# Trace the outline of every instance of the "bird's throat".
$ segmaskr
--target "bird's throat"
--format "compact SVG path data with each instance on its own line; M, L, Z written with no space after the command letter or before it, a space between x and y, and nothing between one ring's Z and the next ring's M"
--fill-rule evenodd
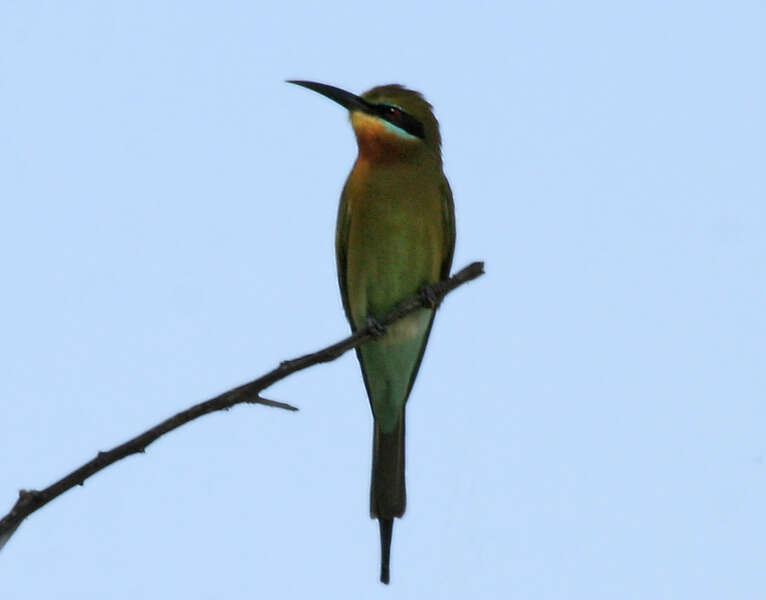
M376 117L358 111L351 114L351 122L357 138L360 159L373 164L381 164L400 161L410 158L417 148L417 139Z

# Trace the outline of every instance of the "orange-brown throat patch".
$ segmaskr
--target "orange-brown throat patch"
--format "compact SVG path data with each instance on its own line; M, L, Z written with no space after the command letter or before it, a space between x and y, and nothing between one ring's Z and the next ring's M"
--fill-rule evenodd
M381 119L355 110L351 115L351 121L358 143L360 159L370 163L385 163L400 160L408 156L413 151L413 145L417 141L406 139L391 130Z

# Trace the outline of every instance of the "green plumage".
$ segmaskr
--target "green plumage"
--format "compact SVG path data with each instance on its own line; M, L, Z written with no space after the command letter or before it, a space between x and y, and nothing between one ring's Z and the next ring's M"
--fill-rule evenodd
M369 318L381 317L401 301L417 292L423 285L434 283L449 276L455 240L454 211L451 191L442 170L440 130L429 105L420 94L397 85L380 86L359 97L333 87L311 82L295 82L330 97L349 109L359 148L359 155L343 190L337 220L336 251L339 283L345 312L353 330L365 327ZM404 445L405 405L419 368L434 318L434 309L421 309L391 325L381 338L363 344L357 352L374 418L373 459L371 489L371 515L380 521L381 543L381 581L389 583L389 558L393 518L402 516L406 506Z
M336 236L336 247L339 282L346 313L353 330L366 326L368 317L380 317L389 311L400 301L417 292L424 284L433 283L448 276L454 241L451 192L438 164L433 164L432 157L420 161L356 168L352 172L342 194ZM417 372L433 319L433 309L422 309L391 326L383 338L363 345L357 351L376 422L386 434L395 428Z

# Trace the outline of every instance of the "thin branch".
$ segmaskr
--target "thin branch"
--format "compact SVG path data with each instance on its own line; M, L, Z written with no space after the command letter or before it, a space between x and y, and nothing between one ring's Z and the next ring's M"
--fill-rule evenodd
M483 262L474 262L448 279L423 288L416 294L399 304L389 313L348 337L320 351L282 362L277 368L254 380L180 412L130 440L105 452L100 452L91 460L43 490L20 490L18 499L9 513L0 520L0 547L1 549L26 517L76 485L83 485L85 480L112 464L131 455L144 452L146 447L165 434L193 420L210 413L228 409L237 404L254 403L294 411L299 410L291 405L262 398L260 392L276 382L298 371L319 363L330 362L349 350L371 339L380 337L384 328L419 308L437 306L446 295L457 287L482 275L483 271Z

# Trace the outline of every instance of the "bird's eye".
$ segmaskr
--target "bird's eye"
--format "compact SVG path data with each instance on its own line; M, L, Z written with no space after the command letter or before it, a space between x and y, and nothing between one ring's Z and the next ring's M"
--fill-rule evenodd
M414 136L423 139L424 137L423 125L413 117L398 107L386 104L380 104L374 109L377 115Z

